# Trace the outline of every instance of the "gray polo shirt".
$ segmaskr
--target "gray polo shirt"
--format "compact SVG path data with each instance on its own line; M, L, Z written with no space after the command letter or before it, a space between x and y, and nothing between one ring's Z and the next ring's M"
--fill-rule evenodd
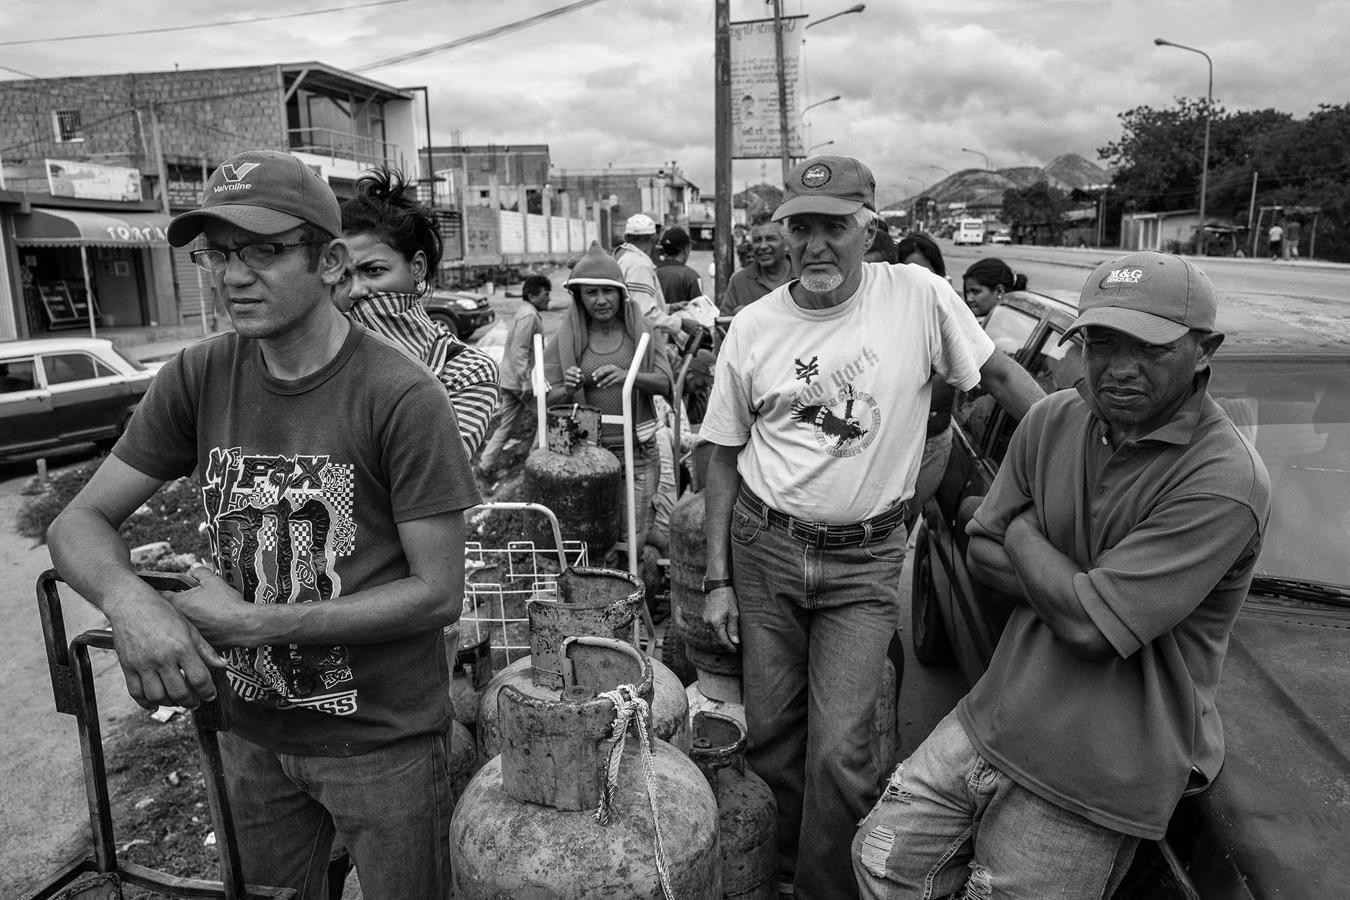
M1172 420L1146 437L1113 449L1087 389L1060 391L1033 406L1015 432L1006 458L967 532L1001 542L1011 521L1031 504L1048 542L1081 567L1072 584L1081 605L1118 654L1107 662L1079 659L1025 604L1015 607L987 671L956 710L978 752L1025 788L1056 805L1116 831L1148 839L1161 838L1193 768L1210 780L1218 773L1224 754L1222 730L1214 701L1229 634L1249 588L1269 511L1271 483L1261 459L1207 393L1207 372Z

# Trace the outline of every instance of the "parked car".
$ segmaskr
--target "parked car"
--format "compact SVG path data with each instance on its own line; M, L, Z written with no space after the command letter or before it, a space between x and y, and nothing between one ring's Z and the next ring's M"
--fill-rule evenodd
M1010 232L1006 230L998 230L991 232L988 236L988 242L991 244L1012 244L1012 238Z
M0 343L0 456L94 442L108 447L119 437L141 397L145 394L159 365L146 365L120 352L109 340L70 337L20 340Z
M1350 882L1350 855L1344 852L1345 833L1350 832L1350 504L1350 312L1315 300L1238 295L1222 299L1217 326L1228 336L1213 360L1210 393L1258 449L1272 477L1272 512L1250 594L1231 635L1217 702L1223 720L1227 751L1225 766L1209 790L1181 801L1165 842L1145 845L1120 897L1308 897L1340 894ZM993 479L1016 424L991 398L962 396L955 411L952 456L942 484L916 528L912 607L915 655L926 664L957 664L970 684L984 672L1012 608L1007 600L970 579L965 562L967 524ZM1029 292L1014 292L992 313L986 330L1049 391L1070 388L1082 375L1079 341L1057 344L1075 314L1074 304Z
M468 341L477 330L495 321L495 313L490 306L486 294L455 290L434 290L423 302L429 316L435 321L443 324L463 340Z

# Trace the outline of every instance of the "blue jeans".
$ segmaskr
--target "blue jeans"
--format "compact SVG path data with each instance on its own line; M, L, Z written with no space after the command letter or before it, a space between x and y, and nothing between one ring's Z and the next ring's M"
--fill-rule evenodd
M1026 790L979 755L954 712L949 714L907 760L896 767L880 800L858 829L853 846L854 869L865 898L937 898L965 890L959 896L976 900L995 898L1085 900L1111 897L1129 866L1139 839L1106 828L1059 807Z
M872 754L872 727L888 645L899 623L898 587L907 539L904 525L865 546L820 550L772 529L738 497L732 511L731 530L733 576L739 605L749 764L772 789L778 805L780 880L793 884L798 899L857 897L849 855L849 842L857 823L876 800L886 768Z
M453 808L445 735L417 735L363 755L348 757L305 756L275 753L227 732L219 734L229 798L245 879L250 883L297 889L300 900L327 900L326 871L335 835L349 851L366 898L449 898L451 889L449 846L449 826Z

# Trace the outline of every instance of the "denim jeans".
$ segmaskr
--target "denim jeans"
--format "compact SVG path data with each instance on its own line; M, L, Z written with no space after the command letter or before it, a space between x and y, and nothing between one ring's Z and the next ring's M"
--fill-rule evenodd
M848 844L857 824L878 796L885 769L872 754L872 724L890 639L898 626L898 587L907 539L903 524L869 545L821 550L772 529L739 498L733 507L731 529L733 575L739 606L749 764L771 787L778 805L780 881L793 884L798 899L857 897Z
M366 898L449 898L450 890L449 824L453 810L445 735L417 735L363 755L348 757L307 756L275 753L229 733L219 734L229 799L245 878L248 883L296 888L300 900L327 900L326 871L335 835L349 851Z
M503 389L499 393L499 398L495 425L482 449L479 460L479 467L486 472L491 473L495 467L498 457L520 422L525 417L534 418L534 399L511 390Z
M880 800L858 829L853 846L854 867L863 896L870 898L939 898L964 890L959 896L975 900L1022 897L1026 900L1097 900L1111 896L1128 869L1139 839L1100 826L1053 804L1023 788L979 755L953 711L892 775Z

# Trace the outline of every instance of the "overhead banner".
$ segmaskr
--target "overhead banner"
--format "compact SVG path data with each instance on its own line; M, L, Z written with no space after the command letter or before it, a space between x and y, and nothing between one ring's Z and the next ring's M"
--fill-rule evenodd
M50 195L86 199L120 201L138 201L142 200L141 185L141 173L135 168L105 166L75 161L47 159L46 164Z
M730 67L732 119L732 157L738 159L779 158L782 150L779 124L779 102L774 19L730 22ZM802 33L808 16L793 16L780 19L783 32L783 63L789 137L789 156L805 156L797 108L797 86Z

